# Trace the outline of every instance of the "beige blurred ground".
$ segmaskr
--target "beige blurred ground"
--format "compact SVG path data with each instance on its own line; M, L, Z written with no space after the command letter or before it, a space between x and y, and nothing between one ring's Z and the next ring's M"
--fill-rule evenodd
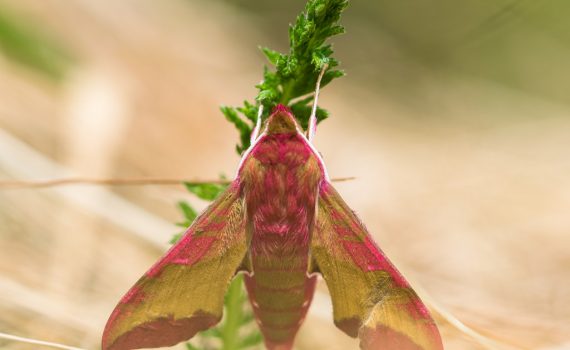
M486 346L437 315L447 349L570 349L570 155L570 108L565 97L539 79L537 90L518 88L475 74L428 69L414 62L397 43L398 36L388 30L366 38L368 19L356 16L367 5L355 4L355 14L347 18L349 34L338 41L339 54L349 75L323 91L321 102L333 115L319 129L316 142L333 176L356 176L357 180L337 186L350 205L357 210L385 252L429 299L476 331L497 342ZM254 95L263 60L256 50L258 43L282 47L286 41L284 25L277 40L258 15L221 2L127 0L123 1L3 0L0 4L40 24L77 55L78 61L69 79L56 84L0 56L0 175L4 178L44 179L72 174L103 177L158 176L212 179L222 172L231 176L238 161L234 151L236 133L216 109L219 104L235 104ZM102 328L116 301L164 250L179 218L174 202L183 198L204 207L177 187L98 188L75 186L44 190L5 190L0 193L0 331L92 349L98 348ZM321 292L299 336L296 349L357 349L357 343L333 327L326 295ZM2 349L35 349L39 347L0 340ZM535 75L543 77L530 62L525 84ZM553 85L566 86L561 76L552 76ZM529 62L526 51L513 65ZM566 46L561 46L560 57L568 57ZM357 40L370 48L360 52Z

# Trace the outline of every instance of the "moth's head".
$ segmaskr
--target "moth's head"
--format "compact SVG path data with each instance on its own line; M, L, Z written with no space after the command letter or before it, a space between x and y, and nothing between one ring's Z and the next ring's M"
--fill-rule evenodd
M299 129L295 118L291 110L287 107L279 103L273 110L270 116L267 121L266 128L266 134L284 134L297 133Z

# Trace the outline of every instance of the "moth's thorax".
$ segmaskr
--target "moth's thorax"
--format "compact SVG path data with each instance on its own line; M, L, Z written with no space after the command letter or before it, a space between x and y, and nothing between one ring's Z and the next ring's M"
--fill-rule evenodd
M317 187L323 177L322 171L318 160L304 139L298 134L279 134L266 135L259 141L244 164L240 174L246 199L247 212L251 219L253 240L251 248L265 250L270 248L281 251L301 249L308 244L309 234L314 216ZM258 241L259 236L264 238Z

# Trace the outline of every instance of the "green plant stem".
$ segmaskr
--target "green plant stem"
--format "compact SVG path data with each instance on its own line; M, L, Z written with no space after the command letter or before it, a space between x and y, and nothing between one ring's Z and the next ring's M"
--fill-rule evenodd
M243 292L242 283L243 277L239 275L234 278L234 279L230 285L226 297L226 308L225 312L226 318L221 332L223 345L222 350L239 350L239 331L243 317L243 298L242 294Z
M294 81L292 80L288 82L283 89L283 93L280 102L281 104L286 105L290 102L294 86Z

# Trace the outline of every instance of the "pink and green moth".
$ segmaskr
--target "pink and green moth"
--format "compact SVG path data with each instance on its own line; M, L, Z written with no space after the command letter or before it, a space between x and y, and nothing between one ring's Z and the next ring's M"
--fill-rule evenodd
M425 306L404 278L375 244L365 227L332 186L322 158L312 143L316 128L315 110L318 91L318 86L307 135L301 129L291 111L282 105L275 107L261 130L261 117L252 135L252 143L241 159L236 177L227 189L193 222L179 242L145 273L119 302L108 320L102 339L102 350L122 350L171 346L191 338L198 332L211 328L221 320L225 293L233 277L239 273L245 274L245 284L257 323L264 337L266 348L272 350L287 350L292 348L295 337L307 313L314 293L318 274L323 277L331 294L335 326L352 337L358 337L363 350L442 350L443 346L437 327Z

